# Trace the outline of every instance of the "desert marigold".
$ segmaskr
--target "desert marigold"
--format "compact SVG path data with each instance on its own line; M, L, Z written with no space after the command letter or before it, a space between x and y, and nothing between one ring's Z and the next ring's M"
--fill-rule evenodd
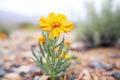
M43 43L45 41L43 36L41 36L38 38L38 42Z
M65 15L61 14L57 14L56 16L56 14L52 12L52 14L51 12L47 18L41 17L39 23L40 27L42 30L50 32L49 38L58 37L60 36L60 33L65 32L65 33L71 31L73 24L70 22L66 22L67 19Z
M65 40L65 45L69 45L67 46L71 45L71 42L69 40Z
M5 33L1 33L0 35L0 39L5 39L7 37Z

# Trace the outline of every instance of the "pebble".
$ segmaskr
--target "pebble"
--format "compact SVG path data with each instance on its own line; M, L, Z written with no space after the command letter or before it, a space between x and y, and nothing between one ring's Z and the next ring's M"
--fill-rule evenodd
M14 68L9 68L11 69L6 69L6 72L11 73L13 73L15 71Z
M44 74L45 73L41 70L38 71L40 72L38 72L40 76Z
M11 68L12 67L18 68L22 65L18 64L12 64Z
M11 62L6 62L4 66L5 70L9 70L11 68L12 64Z
M30 67L28 66L22 65L24 66L20 66L17 70L17 72L21 73L19 72L25 72L26 73L30 71Z
M2 76L3 78L6 72L4 69L0 69L0 79Z
M118 80L120 80L120 73L118 72L113 72L112 75L114 77Z
M39 80L48 80L49 76L44 75L42 76L41 76Z
M109 53L106 55L110 58L115 58L120 59L120 54Z
M37 66L34 66L34 65L30 67L30 72L33 73L37 68Z
M42 76L44 72L41 70L39 71L35 71L31 74L34 76L38 76L36 75Z
M2 61L0 61L0 67L3 67L4 66L4 62Z
M106 71L112 71L114 69L110 66L106 66L104 67Z
M79 80L91 80L91 76L88 70L83 70L79 75Z
M5 75L4 78L8 80L22 80L18 73L9 73Z
M22 77L23 77L27 74L25 72L21 72L18 74Z
M75 79L71 77L72 78L68 78L68 80L75 80Z
M87 46L83 43L81 42L76 42L71 45L71 49L74 51L80 51L85 49L86 47Z
M34 80L40 80L40 76L36 76L35 75Z
M92 59L88 61L88 66L92 68L103 69L104 67L104 65L98 60L96 59Z
M24 80L33 80L32 75L31 77L30 73L26 73L24 77Z
M115 64L114 62L112 66L117 69L120 69L120 62L115 62Z

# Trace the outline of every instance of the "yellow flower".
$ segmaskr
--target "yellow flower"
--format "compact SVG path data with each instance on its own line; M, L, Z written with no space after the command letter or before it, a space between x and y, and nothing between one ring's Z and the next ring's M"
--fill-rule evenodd
M7 37L5 33L1 33L0 35L0 39L5 39Z
M59 51L59 47L57 47L56 49L55 47L55 52L58 52Z
M42 30L50 32L49 38L58 37L60 36L60 33L65 32L65 33L71 31L73 24L70 22L66 22L67 19L65 15L61 14L57 14L56 16L56 14L52 12L52 14L51 12L47 18L41 17L39 23L40 27Z
M66 60L70 58L71 57L69 53L66 54L66 56L63 52L59 57L60 58L64 58L64 60Z
M68 52L65 56L65 60L69 59L71 57L69 53Z
M38 38L38 42L43 43L45 41L43 36L41 36Z
M65 44L69 46L70 44L71 46L71 42L69 40L65 40Z

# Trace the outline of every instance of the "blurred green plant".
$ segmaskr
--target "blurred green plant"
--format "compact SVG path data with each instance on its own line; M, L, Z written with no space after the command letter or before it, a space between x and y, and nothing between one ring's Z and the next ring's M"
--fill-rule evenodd
M120 8L119 4L114 10L113 5L113 1L106 0L103 4L102 9L99 14L98 12L97 14L97 12L93 4L91 3L87 3L87 19L86 21L77 23L78 24L74 25L79 27L75 29L77 29L76 33L77 31L77 39L83 41L83 42L87 42L92 45L91 46L91 47L106 46L111 46L115 44L120 37L120 21L119 23L120 19Z
M7 35L8 36L9 35L11 31L9 27L1 25L0 26L0 33L3 33Z
M34 24L25 22L23 23L22 23L19 25L19 29L30 30L31 31L38 30L38 26L37 28Z

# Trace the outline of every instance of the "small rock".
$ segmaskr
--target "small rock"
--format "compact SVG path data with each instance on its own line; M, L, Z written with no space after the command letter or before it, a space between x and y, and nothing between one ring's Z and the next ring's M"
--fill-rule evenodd
M105 66L104 68L106 69L104 70L111 71L114 69L110 66Z
M18 74L22 77L23 77L27 74L25 72L21 72Z
M30 72L32 72L32 73L38 68L35 66L31 66L30 68Z
M111 76L111 73L109 72L105 72L101 74L104 76Z
M9 68L11 69L6 69L6 72L13 73L14 72L14 68Z
M5 70L9 70L11 68L12 64L11 62L6 62L4 66Z
M99 77L97 76L93 76L93 79L91 80L99 80Z
M83 43L81 42L76 42L71 45L71 49L74 51L80 51L85 49L86 47L87 46Z
M39 71L35 71L31 74L34 76L38 76L36 75L42 76L43 75L43 71L41 70Z
M32 48L34 48L38 45L34 44L33 43Z
M4 62L2 61L0 61L0 67L3 67L4 66Z
M120 59L120 54L109 53L106 55L110 58L116 58Z
M92 68L103 69L104 67L104 65L98 60L96 59L92 59L88 61L88 66Z
M12 67L18 68L22 65L18 64L12 64L11 68Z
M30 71L30 67L28 66L22 66L18 68L17 72L25 72L26 73Z
M112 75L114 77L118 80L120 80L120 73L118 72L113 72Z
M41 76L39 80L48 80L49 76L43 75L45 76Z
M84 70L80 73L79 78L79 80L91 80L91 76L88 70Z
M31 77L30 73L26 73L24 77L24 80L33 80L32 75Z
M40 76L36 76L35 75L34 80L40 80Z
M40 76L44 74L45 73L41 70L38 71L40 72L38 72Z
M75 79L71 77L71 78L66 79L68 80L75 80Z
M10 60L10 58L8 57L3 57L3 61L5 62L9 62Z
M112 66L117 69L120 69L120 63L119 62L115 62L115 64L114 62Z
M38 71L35 71L32 73L33 77L39 75Z
M9 73L7 74L6 74L4 78L8 80L22 80L20 76L16 73Z
M0 69L0 70L0 79L2 76L3 78L6 72L4 71L6 70Z

